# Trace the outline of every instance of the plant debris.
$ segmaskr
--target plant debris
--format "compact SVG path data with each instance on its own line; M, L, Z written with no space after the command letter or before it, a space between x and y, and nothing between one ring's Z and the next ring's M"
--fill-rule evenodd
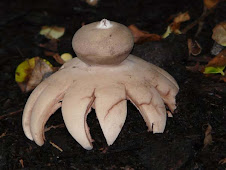
M28 92L32 90L45 78L52 74L54 70L52 65L51 65L49 61L46 60L39 57L33 57L33 58L26 60L19 65L18 66L15 73L15 79L20 88L22 92Z
M135 25L131 25L127 27L131 30L131 31L134 37L134 42L137 43L142 43L150 41L160 41L162 39L161 36L160 36L156 34L151 34L145 31L139 30Z
M41 29L40 34L45 36L46 38L51 39L58 39L64 35L65 29L64 27L50 26L43 26Z

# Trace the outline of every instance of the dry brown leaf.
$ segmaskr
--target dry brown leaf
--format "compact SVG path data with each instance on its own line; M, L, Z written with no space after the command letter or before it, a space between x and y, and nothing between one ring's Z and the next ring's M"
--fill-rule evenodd
M162 36L164 38L168 37L170 33L181 34L180 27L181 23L186 21L190 20L190 16L188 12L184 12L186 13L180 13L176 15L175 16L173 21L168 27L166 31Z
M211 126L208 122L207 127L205 133L204 144L204 148L211 144L212 144L212 134L211 136L212 128Z
M174 18L173 22L176 23L180 23L190 20L190 16L188 12L188 11L184 13L180 13Z
M213 7L218 4L219 0L203 0L204 4L207 9L209 9Z
M53 56L54 59L60 64L64 64L65 62L58 53L55 53Z
M173 32L177 34L181 33L180 32L180 27L181 23L186 21L190 20L190 16L188 12L184 12L186 13L179 13L174 19L173 23L170 24L171 30Z
M219 67L226 66L226 49L223 50L216 56L211 60L208 62L207 67L211 67L209 66L214 67Z
M191 55L191 54L195 56L199 55L201 53L202 49L198 42L196 40L188 39L188 43L189 55Z
M133 35L134 39L134 42L137 43L141 43L151 41L159 41L163 38L160 35L156 34L151 34L145 31L139 30L135 25L131 25L127 27L131 30L131 31Z
M222 159L219 161L219 164L225 164L226 162L226 158Z
M223 46L226 46L226 22L222 22L218 24L214 27L212 37L213 41L214 40L219 44Z
M22 82L18 82L19 87L21 88L22 92L27 92L33 90L42 80L48 76L53 73L54 69L50 64L48 64L49 62L38 57L35 57L35 65L33 69L31 70L30 71L27 75L26 81Z
M47 64L47 63L42 60L39 59L41 58L37 58L34 69L33 70L30 77L29 81L27 82L26 91L27 92L34 89L43 79L43 78L47 78L44 76L48 76L53 73L53 68Z

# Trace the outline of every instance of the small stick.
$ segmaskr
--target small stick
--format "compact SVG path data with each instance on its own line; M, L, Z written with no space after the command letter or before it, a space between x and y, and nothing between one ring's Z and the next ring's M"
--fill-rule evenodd
M23 112L23 109L19 109L19 110L12 112L11 112L7 114L5 114L0 116L0 120L4 119L5 118L16 114L21 112L22 110Z
M186 34L188 31L201 22L210 14L215 10L217 5L215 5L215 6L208 10L204 10L204 11L200 17L196 20L184 28L181 32L184 34Z
M26 58L25 57L19 47L16 46L17 51L18 51L22 58Z
M52 125L50 127L46 128L45 127L45 132L47 132L52 129L61 128L65 127L66 126L62 123L63 124L55 125L56 126Z
M54 143L50 141L49 143L54 147L60 151L61 152L63 152L63 149L62 149Z

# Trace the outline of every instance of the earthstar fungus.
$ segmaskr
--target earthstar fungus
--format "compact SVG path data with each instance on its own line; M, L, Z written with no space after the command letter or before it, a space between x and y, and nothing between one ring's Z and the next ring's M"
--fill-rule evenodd
M178 92L179 88L174 78L165 71L160 68L137 57L130 54L133 46L133 37L128 28L121 24L103 19L102 21L89 24L84 26L75 33L72 42L73 49L78 57L73 59L66 63L55 73L38 85L29 98L24 109L23 118L23 127L25 134L30 140L34 140L40 146L44 144L44 125L49 118L58 108L62 107L62 113L64 121L68 130L75 140L85 149L92 149L92 140L86 120L87 116L91 110L91 108L95 109L97 117L108 145L112 145L118 136L124 124L127 114L127 100L129 100L137 107L148 127L148 131L153 131L153 133L161 133L164 131L166 122L166 109L164 103L168 106L172 113L176 107L175 97Z

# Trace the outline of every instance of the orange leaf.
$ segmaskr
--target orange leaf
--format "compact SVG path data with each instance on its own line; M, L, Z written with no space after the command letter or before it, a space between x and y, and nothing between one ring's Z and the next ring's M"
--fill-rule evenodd
M149 41L160 41L162 39L160 35L156 34L151 34L145 31L139 30L135 25L132 25L128 26L128 27L132 33L134 37L134 42L137 43L141 43Z
M212 67L219 67L226 66L226 49L223 50L216 56L211 60L209 62L207 65L207 67L211 66Z
M203 0L204 4L207 8L208 9L209 9L215 6L215 4L216 6L219 1L220 0L218 0L204 0L204 2Z
M173 22L175 23L179 23L184 22L190 20L190 16L188 12L184 12L186 13L180 13L175 17Z

